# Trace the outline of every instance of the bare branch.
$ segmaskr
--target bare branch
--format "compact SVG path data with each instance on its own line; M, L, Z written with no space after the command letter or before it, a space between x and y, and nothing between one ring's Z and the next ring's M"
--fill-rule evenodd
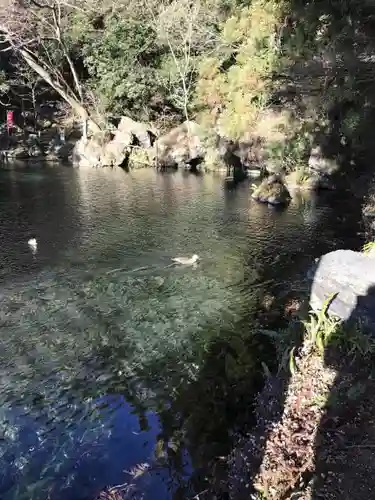
M150 5L145 1L153 20L153 26L161 43L165 43L169 50L176 70L179 77L180 90L176 88L177 95L182 93L182 101L181 105L187 122L189 123L189 117L188 106L190 98L190 93L193 80L193 74L195 70L195 61L192 56L193 50L194 38L197 32L198 19L201 9L199 1L192 4L187 0L175 0L171 3L160 4L159 10L157 18Z
M31 4L32 4L41 9L47 8L48 9L52 9L53 7L48 4L40 4L42 3L35 1L37 0L29 0Z
M65 100L84 122L90 122L92 130L99 130L98 124L90 117L84 105L83 90L73 61L64 40L63 31L63 26L73 8L62 0L50 0L46 1L38 0L28 0L22 4L16 0L2 0L3 7L0 11L0 29L4 45L4 50L13 51L28 66L34 71ZM55 49L63 56L70 70L71 78L74 83L74 92L69 83L70 77L64 77L46 41L53 41ZM70 0L70 5L74 4L76 0Z

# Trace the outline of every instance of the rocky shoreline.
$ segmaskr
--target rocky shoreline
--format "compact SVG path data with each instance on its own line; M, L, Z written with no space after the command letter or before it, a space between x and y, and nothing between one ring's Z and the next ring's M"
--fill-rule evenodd
M122 116L116 123L109 123L101 130L82 134L82 124L75 123L73 119L55 123L48 128L42 129L37 133L16 128L10 138L4 129L1 134L0 155L2 160L14 160L43 159L47 161L66 161L78 166L101 167L110 167L119 166L125 168L137 166L163 168L187 168L194 170L202 167L205 171L225 169L248 174L256 178L273 174L282 175L285 183L292 189L332 188L333 184L329 179L339 170L338 161L326 158L320 146L312 147L310 155L306 157L306 165L297 169L291 164L286 170L283 161L276 163L270 154L265 138L257 136L234 140L224 137L217 130L208 128L190 120L163 132L150 123L138 122L126 116ZM288 169L292 174L287 176Z
M252 185L252 199L273 206L287 206L294 196L302 191L313 192L323 189L337 189L335 178L343 179L337 161L325 158L322 148L317 146L312 149L304 167L286 169L285 165L276 165L267 152L267 145L258 137L251 140L234 141L221 136L217 131L207 129L195 122L187 121L162 134L152 124L139 122L123 115L116 124L108 124L107 129L84 136L81 127L73 121L55 123L37 134L23 131L18 128L10 138L3 129L0 147L0 163L19 161L29 164L37 162L57 162L80 167L119 167L127 170L143 168L170 169L182 169L194 172L224 172L227 179L237 183L247 177L261 182Z

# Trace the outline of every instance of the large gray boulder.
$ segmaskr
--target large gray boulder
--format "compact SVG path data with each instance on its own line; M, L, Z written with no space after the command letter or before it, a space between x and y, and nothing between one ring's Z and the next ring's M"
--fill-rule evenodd
M111 138L105 133L98 133L89 138L83 137L75 144L72 155L72 159L74 164L80 167L99 167L103 165L102 161L105 148Z
M30 156L29 151L29 147L24 143L20 143L9 149L6 153L6 157L10 159L20 159L18 160L28 159Z
M28 156L31 158L35 158L43 156L43 152L40 141L39 137L35 134L29 134L29 136L26 140L26 142L28 149Z
M310 155L308 162L308 165L311 172L321 175L331 176L339 170L339 165L335 159L327 158L323 153L322 146L318 145L311 150Z
M17 136L13 137L13 141L7 149L4 155L9 159L14 159L25 160L31 158L38 158L44 155L42 150L38 136L35 134L30 134L26 140L23 139L23 137Z
M100 160L101 166L122 166L127 160L130 154L131 148L134 138L133 134L124 129L118 129L115 133L113 137L109 142L105 144L102 151Z
M53 161L68 160L71 155L75 145L74 141L66 140L65 135L65 130L61 130L59 131L55 131L55 133L49 141L46 148L46 159L49 161Z
M125 136L132 135L136 140L139 146L145 149L150 149L158 135L158 131L153 127L149 123L137 122L127 116L123 116L120 121L117 127L117 132Z
M105 167L106 166L124 166L127 162L133 146L137 146L148 150L152 145L157 133L150 125L134 121L131 118L123 116L115 130L99 132L88 138L82 137L76 144L73 151L73 163L79 166Z
M159 167L171 167L188 165L194 162L199 162L203 160L206 153L206 149L203 138L204 134L203 129L196 123L192 121L185 121L184 123L174 128L164 135L157 139L154 145L154 156Z
M248 141L242 140L235 141L223 136L216 134L216 151L219 158L224 162L227 167L239 168L244 171L245 169L253 177L259 177L265 171L262 150L263 146L257 138L246 140ZM212 151L210 147L208 151Z
M339 293L329 306L328 313L344 320L360 320L364 328L375 334L375 259L363 253L349 250L337 250L324 255L320 258L311 274L312 282L310 298L310 305L315 310L320 310L324 302L331 294Z

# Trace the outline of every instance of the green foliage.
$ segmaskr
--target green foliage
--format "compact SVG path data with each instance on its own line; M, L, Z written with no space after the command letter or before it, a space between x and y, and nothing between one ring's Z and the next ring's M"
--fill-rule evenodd
M278 140L274 140L270 139L266 144L267 158L281 170L288 172L298 171L305 173L305 168L307 164L312 145L314 134L317 130L315 122L311 120L306 120L290 119L288 123L283 127L284 136Z
M203 60L200 66L200 75L197 85L197 105L209 110L220 108L219 126L223 134L235 139L239 138L252 129L256 123L262 111L266 106L270 94L272 72L276 69L278 61L278 48L275 39L275 28L280 24L284 4L265 0L255 0L249 7L245 7L238 13L228 18L224 24L220 35L221 45L216 55ZM216 114L211 114L212 120L217 119ZM227 70L223 69L228 66Z
M298 320L292 320L286 328L277 331L265 329L262 329L257 332L271 339L274 343L277 350L278 364L278 373L288 370L292 373L296 370L295 355L296 347L300 342L304 333L304 326L302 322Z
M375 352L375 343L374 339L364 333L360 322L353 325L343 325L339 319L329 315L328 312L330 304L338 294L331 294L325 301L320 312L311 312L307 321L303 322L305 328L307 339L311 346L317 349L320 354L323 354L325 350L328 346L334 346L343 350L346 355L351 356L358 354L361 356L373 355Z
M144 22L144 20L124 19L117 15L113 15L105 20L105 27L103 32L99 34L90 30L86 19L79 18L76 23L84 29L80 31L74 25L72 29L72 36L78 35L83 42L82 53L85 65L91 77L91 85L107 111L124 114L142 115L143 108L159 90L160 82L155 71L160 64L161 54L153 43L154 33L150 25Z
M363 328L360 322L355 325L348 327L344 326L336 329L331 337L330 344L339 347L346 355L351 356L357 355L362 356L373 356L375 353L375 340L370 336L363 332Z
M320 353L323 353L325 348L332 339L332 337L338 330L340 322L338 319L328 315L328 310L331 303L338 294L331 294L324 302L320 311L316 312L311 312L309 315L309 320L303 322L306 332L307 340L311 346L317 348Z
M192 100L199 58L213 49L216 42L215 36L218 24L228 6L221 0L208 0L201 4L180 0L168 3L155 4L151 2L146 5L136 0L129 3L120 2L115 9L104 11L99 18L90 10L86 12L79 10L73 13L67 36L71 50L82 60L85 70L89 75L84 85L90 89L96 105L107 113L120 114L130 114L133 118L146 119L164 119L164 115L178 114L181 119L187 108L191 109Z
M369 59L365 62L362 56L373 51L373 34L366 21L369 14L368 8L354 1L324 3L318 6L317 2L275 2L271 0L258 0L236 11L223 22L216 50L201 61L196 93L197 106L208 123L217 125L223 134L234 139L243 138L256 133L256 125L263 120L264 111L275 104L294 111L299 121L298 131L281 140L266 140L268 153L273 161L287 170L295 170L305 161L310 143L310 138L305 138L303 130L307 124L311 129L311 136L316 135L315 126L325 129L327 139L331 135L337 151L345 151L349 148L358 155L373 148L372 129L375 113L375 105L370 83L374 69ZM327 128L327 118L331 126Z
M310 143L309 138L306 138L303 134L296 133L292 139L287 141L272 141L267 144L268 159L278 166L280 170L284 170L288 172L295 170L306 162L308 157Z
M371 253L369 252L375 249L375 242L373 241L372 241L365 244L362 249L362 252L366 254Z
M303 340L309 352L316 352L322 357L328 348L333 347L339 350L342 356L347 356L351 360L354 356L367 357L372 357L375 353L375 340L370 336L365 334L360 323L352 325L344 325L340 319L329 314L329 306L338 294L331 294L324 302L320 311L310 311L308 318L302 321L298 319L292 320L286 328L276 331L262 329L258 332L271 339L277 348L278 358L278 372L289 371L292 375L297 371L296 357L298 350L298 346L301 345Z
M137 0L110 2L86 0L79 9L64 6L62 28L63 40L79 71L87 104L106 114L128 114L134 118L156 120L169 125L186 117L196 118L231 139L261 138L270 161L287 171L299 169L306 160L312 139L319 129L337 140L336 149L362 151L373 143L371 126L375 118L375 101L372 95L373 63L362 56L371 53L374 38L367 22L369 8L353 0L318 3L314 2L263 0L206 0L199 2L184 0L141 2ZM67 60L62 47L51 36L32 49L56 68L70 87L74 87L71 76L67 78ZM284 131L275 131L268 121L270 112L277 114L281 110L290 112ZM35 15L31 21L36 33L46 31Z

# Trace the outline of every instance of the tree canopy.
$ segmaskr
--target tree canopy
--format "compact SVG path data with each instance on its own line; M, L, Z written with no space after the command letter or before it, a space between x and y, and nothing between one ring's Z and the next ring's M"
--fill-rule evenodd
M3 92L22 64L32 70L81 118L99 127L110 117L128 114L133 118L157 122L162 129L188 118L196 118L231 139L247 139L259 135L267 142L270 155L297 164L317 137L325 135L338 151L350 147L361 156L372 141L370 133L374 107L372 97L374 10L370 3L355 0L306 2L299 0L251 0L203 0L191 2L187 0L130 0L103 1L95 0L0 0L0 30L2 37L2 58L6 57L13 62L2 77Z

